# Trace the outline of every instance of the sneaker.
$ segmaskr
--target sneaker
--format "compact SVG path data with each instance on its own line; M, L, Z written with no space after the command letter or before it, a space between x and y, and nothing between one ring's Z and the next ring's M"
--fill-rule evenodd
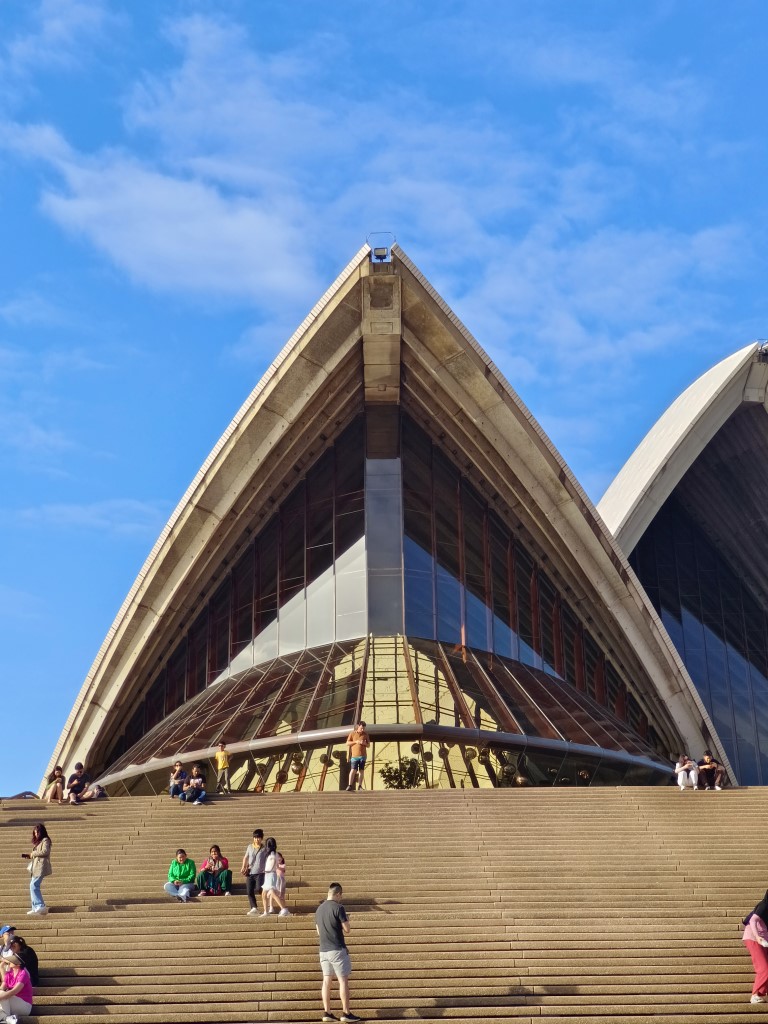
M361 1022L362 1018L350 1012L346 1013L342 1013L340 1019L343 1024L357 1024L357 1022Z
M291 916L291 912L287 908L283 908L279 913L278 916L280 917L284 917Z
M685 791L686 788L685 785L679 785L679 788L681 792Z
M48 906L44 906L39 908L34 912L38 915L44 915L48 914Z
M708 785L707 785L704 787L705 791L708 791L712 788Z
M37 915L37 910L33 909L27 912L27 916Z
M247 912L247 916L255 915L259 913L257 909L258 908L252 908Z
M229 891L225 891L224 895L229 897L230 896L233 894Z
M270 916L271 912L272 911L264 911L258 916L263 917L265 917Z
M346 787L346 791L353 791L353 788L351 786L347 786L349 787Z
M5 1024L18 1024L18 1018L16 1014L11 1014L5 1017Z
M333 1014L329 1012L325 1012L321 1019L326 1024L329 1022L336 1022L339 1020Z
M192 801L193 805L201 805L202 803L203 802L198 799L198 800Z
M750 1003L762 1003L766 1002L766 997L757 994L753 994L750 999Z
M722 787L718 785L717 785L713 788L717 791L722 791Z
M699 789L698 785L694 785L693 787L694 791L698 791Z

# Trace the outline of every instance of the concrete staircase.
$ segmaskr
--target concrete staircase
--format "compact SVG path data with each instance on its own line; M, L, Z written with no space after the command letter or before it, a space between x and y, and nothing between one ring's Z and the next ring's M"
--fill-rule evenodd
M313 913L332 879L342 882L351 923L352 1008L366 1020L476 1021L487 1018L558 1024L680 1024L740 1024L768 1011L768 1005L749 1005L753 971L737 923L768 888L768 858L760 843L768 809L768 789L681 793L674 789L524 790L236 795L197 808L164 798L123 798L73 808L18 800L0 804L0 827L6 863L0 883L0 918L14 925L39 954L42 974L32 1021L144 1024L320 1020L320 977ZM288 864L289 919L249 917L238 873L243 851L257 825L276 838ZM238 878L235 897L201 898L183 906L162 893L169 862L180 845L200 864L211 843L221 845ZM18 854L29 849L31 826L43 819L53 839L54 875L43 884L50 915L28 918L28 875Z

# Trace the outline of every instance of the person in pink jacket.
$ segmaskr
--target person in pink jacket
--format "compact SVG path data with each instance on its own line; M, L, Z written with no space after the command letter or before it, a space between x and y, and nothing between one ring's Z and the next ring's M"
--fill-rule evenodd
M755 972L755 977L750 1003L759 1003L768 1002L768 923L768 890L765 895L750 914L743 919L744 928L743 940L751 956Z

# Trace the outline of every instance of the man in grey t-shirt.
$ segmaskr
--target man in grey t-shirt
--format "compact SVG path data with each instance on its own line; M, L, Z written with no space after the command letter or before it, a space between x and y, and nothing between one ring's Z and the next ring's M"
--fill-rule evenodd
M252 843L246 848L241 868L241 873L246 879L246 890L250 906L248 915L258 915L257 896L261 893L264 880L264 867L267 856L263 830L256 828L253 833Z
M342 896L342 886L336 882L332 882L329 888L327 898L319 907L315 915L316 928L319 938L320 962L323 975L322 996L324 1010L322 1022L334 1022L338 1020L330 1011L331 982L334 974L338 980L340 1001L342 1005L341 1021L350 1024L361 1021L361 1018L352 1013L349 1007L349 977L351 973L351 963L345 940L350 931L350 926L345 909L341 902Z

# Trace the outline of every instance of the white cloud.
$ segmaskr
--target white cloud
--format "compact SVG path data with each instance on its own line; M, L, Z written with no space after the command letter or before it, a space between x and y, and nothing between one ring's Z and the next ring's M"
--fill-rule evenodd
M52 503L5 512L4 517L23 525L49 529L95 531L122 536L156 537L165 524L169 511L165 503L157 501L151 502L128 499L114 499L82 504L70 503Z
M11 78L22 78L40 70L70 69L81 65L108 31L115 28L120 19L100 0L40 0L36 5L26 5L30 28L15 35L6 34L4 45L0 46L0 73Z
M744 234L737 225L700 225L686 230L631 219L642 171L631 157L603 159L589 131L557 152L527 135L522 116L513 121L502 109L436 105L416 90L394 85L384 98L355 95L341 80L332 87L319 62L317 40L309 38L301 51L261 53L238 24L199 15L168 23L168 34L179 55L176 64L143 77L127 93L125 119L128 136L122 147L78 153L51 125L9 126L5 143L54 172L58 186L44 185L41 209L65 230L88 241L140 286L194 296L218 296L253 307L259 320L235 345L238 354L274 351L295 326L288 314L308 308L327 280L328 252L355 250L370 229L390 229L450 301L515 385L542 381L561 371L565 381L575 365L605 374L626 372L636 358L691 342L696 332L714 328L718 313L718 280L745 259ZM603 133L627 132L627 144L662 145L701 113L704 92L690 75L651 73L614 37L532 33L492 41L490 53L516 79L526 79L541 91L570 89L560 124L567 143L569 130L595 126ZM576 86L601 99L580 106Z

